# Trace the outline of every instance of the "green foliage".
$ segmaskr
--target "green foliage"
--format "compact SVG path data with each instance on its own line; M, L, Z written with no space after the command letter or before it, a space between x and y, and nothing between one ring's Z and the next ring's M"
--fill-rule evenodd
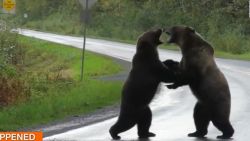
M40 124L45 124L49 122L67 117L70 115L76 115L88 113L92 111L100 108L107 105L111 105L117 102L120 97L121 82L104 82L92 80L84 80L84 82L77 84L74 88L69 90L65 90L64 93L60 93L60 91L56 91L52 92L48 96L33 100L28 103L20 104L16 106L5 108L0 111L0 131L11 131L34 126Z
M249 41L247 39L250 34L250 21L248 15L248 0L219 0L215 1L209 0L192 0L188 1L182 0L163 0L165 1L154 0L98 0L96 4L91 9L91 16L88 30L88 34L93 36L124 40L136 40L138 36L144 31L154 27L167 27L175 25L186 25L194 27L195 29L209 41L216 45L216 49L238 54L241 54L249 50ZM30 28L34 28L42 30L62 33L67 34L81 34L81 18L84 14L84 11L77 0L52 0L34 1L24 0L20 13L27 11L32 15L28 20L26 26ZM233 39L234 43L230 43Z
M11 33L7 31L4 31L0 32L0 106L6 106L22 101L28 100L30 95L30 91L29 86L27 83L27 81L19 77L20 75L18 70L18 66L21 64L22 60L22 51L17 41L17 34Z
M17 58L16 59L19 50L16 48L18 48L16 34L10 33L6 31L4 32L0 32L0 62L1 60L0 64L11 64L17 61L18 61Z
M226 52L230 52L234 54L242 54L247 53L250 49L249 43L250 43L242 34L237 31L228 31L219 36L217 34L218 38L214 38L212 39L215 47L217 47L221 50ZM246 41L247 42L242 42L242 41Z
M120 97L121 82L102 81L97 79L93 79L93 77L97 78L99 76L112 74L120 71L121 70L120 66L116 64L111 60L103 56L97 56L91 52L86 52L85 61L85 66L84 81L78 82L79 78L81 63L81 51L78 49L63 45L48 42L36 39L25 37L19 37L19 42L25 51L24 56L24 63L22 69L22 76L18 77L25 79L25 83L29 85L30 94L28 100L4 107L0 109L0 130L7 131L12 130L16 130L21 128L39 124L43 124L54 120L63 118L67 116L86 113L95 110L104 106L116 103ZM1 91L1 82L5 82L0 79L0 93ZM2 98L0 94L0 105ZM12 88L12 92L16 90ZM19 83L24 82L24 81L20 81Z
M36 96L42 96L47 95L48 92L55 89L61 89L66 90L78 81L80 77L81 63L81 53L79 49L67 47L67 46L52 43L40 40L27 38L28 37L19 37L20 44L24 47L25 52L24 61L23 74L30 82L31 86L32 94ZM120 68L115 65L114 66L112 61L107 61L104 57L94 56L92 53L86 52L85 61L86 59L84 70L84 76L88 77L104 75L119 72Z
M93 9L93 15L94 19L90 25L90 31L94 30L96 35L127 40L135 40L139 34L153 27L167 27L175 25L187 25L193 27L210 42L215 45L215 48L223 51L230 52L234 54L243 54L250 50L250 41L246 39L250 36L249 29L250 21L248 17L248 1L242 0L237 1L235 0L228 1L222 0L215 1L209 0L204 1L198 0L185 1L183 0L167 0L163 1L151 0L146 0L137 2L128 0L122 1L110 0L105 3L107 4L102 4L100 0ZM112 7L107 3L113 3ZM104 36L103 32L109 34ZM110 6L112 10L108 9Z

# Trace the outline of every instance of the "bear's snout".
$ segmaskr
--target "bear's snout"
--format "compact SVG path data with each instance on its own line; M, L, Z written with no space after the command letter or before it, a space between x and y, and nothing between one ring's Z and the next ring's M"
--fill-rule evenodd
M167 39L167 43L174 43L175 41L174 40L173 31L172 33L172 28L166 28L162 30L164 31L162 32L165 32L168 36L169 34L169 38Z

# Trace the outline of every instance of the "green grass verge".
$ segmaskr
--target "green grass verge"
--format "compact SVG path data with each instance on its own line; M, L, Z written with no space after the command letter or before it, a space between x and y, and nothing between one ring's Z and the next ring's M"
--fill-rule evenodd
M250 52L247 52L243 54L233 54L228 52L217 50L215 50L215 57L219 58L230 59L241 60L250 61ZM160 48L168 50L180 51L181 50L177 47L173 45L161 45Z
M137 42L136 38L135 40L125 40L113 38L103 37L91 35L88 35L89 38L91 38L105 40L111 41L124 43L129 44L135 45Z
M34 69L34 71L38 71L42 69L42 71L48 70L53 68L54 67L66 67L70 68L70 70L75 78L79 78L81 65L81 50L73 47L68 46L40 40L38 39L33 39L26 37L22 37L22 35L19 39L21 44L22 44L27 47L24 48L27 50L25 62L26 66L28 66L28 69ZM115 65L113 61L107 57L101 55L97 55L93 53L86 51L85 56L84 75L88 77L89 76L93 76L111 74L119 72L122 68L118 65ZM40 63L45 63L43 64Z
M234 54L221 51L215 51L215 56L219 58L231 59L240 60L250 61L250 52L249 52L242 54Z
M104 106L116 103L120 98L120 92L122 84L121 82L109 81L102 81L97 79L93 79L93 76L97 76L117 73L121 70L121 66L115 63L109 58L88 52L86 52L84 78L82 82L78 81L80 72L81 62L81 50L63 45L62 45L26 37L20 37L19 40L25 51L25 56L23 70L24 70L23 74L24 80L28 74L29 75L28 80L32 79L31 83L32 94L30 100L0 109L0 130L5 131L15 130L49 122L54 120L61 119L67 116L82 114L90 112L100 108ZM42 81L44 77L39 74L43 74L53 78L51 80ZM52 77L57 76L58 71L54 71L61 67L60 75L61 75L59 80ZM41 79L41 81L36 81L36 79Z
M120 98L120 91L121 85L120 83L104 82L92 80L84 80L84 82L78 84L69 90L63 91L65 92L55 91L54 94L51 90L46 97L42 97L38 99L34 99L28 102L14 106L5 108L0 111L0 130L4 131L17 130L17 129L29 127L40 124L43 124L72 115L84 114L95 110L107 105L115 104Z

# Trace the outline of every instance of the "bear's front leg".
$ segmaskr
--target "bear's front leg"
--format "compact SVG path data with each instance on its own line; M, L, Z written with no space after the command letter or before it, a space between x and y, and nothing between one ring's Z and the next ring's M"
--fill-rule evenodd
M162 63L170 69L175 70L177 70L179 67L180 62L179 64L179 62L172 60L168 59L162 62Z

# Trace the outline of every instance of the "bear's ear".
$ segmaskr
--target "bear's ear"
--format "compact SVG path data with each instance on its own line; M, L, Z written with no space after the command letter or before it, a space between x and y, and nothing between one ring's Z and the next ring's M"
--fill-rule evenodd
M191 27L188 27L187 25L186 29L191 32L194 33L195 33L195 29Z

